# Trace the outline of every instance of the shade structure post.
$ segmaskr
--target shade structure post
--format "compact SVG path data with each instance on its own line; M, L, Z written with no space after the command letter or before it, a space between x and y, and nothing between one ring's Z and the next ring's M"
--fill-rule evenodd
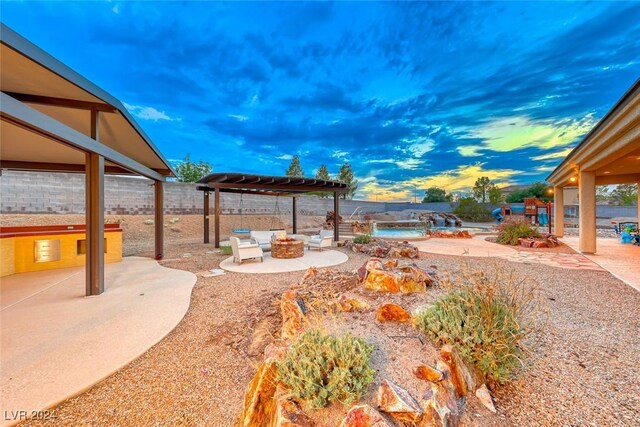
M220 189L216 186L214 194L214 247L219 249L220 245Z
M209 219L210 205L209 191L204 191L204 202L203 209L204 231L204 236L203 240L205 244L208 244L210 240L210 233L209 231L210 223Z
M583 171L581 170L579 174L579 248L580 252L585 253L592 254L596 252L596 208L595 185L595 171Z
M292 230L293 234L297 234L297 197L293 196L295 197L292 197Z
M337 244L339 240L339 194L338 192L334 192L334 240Z
M554 189L554 229L555 235L559 237L563 237L564 233L564 188L559 186L555 186Z
M154 198L155 206L154 217L155 239L155 259L160 261L163 257L164 235L163 197L163 181L154 181Z
M98 154L94 153L87 153L85 162L86 196L86 296L98 295L104 292L104 158Z

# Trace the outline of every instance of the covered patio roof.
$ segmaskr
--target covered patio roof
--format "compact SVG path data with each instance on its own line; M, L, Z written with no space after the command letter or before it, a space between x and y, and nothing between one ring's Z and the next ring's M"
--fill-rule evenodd
M154 181L156 259L162 258L163 246L163 183L166 177L175 176L175 172L120 101L6 26L0 23L0 132L2 139L0 146L0 168L27 171L73 172L86 174L86 273L86 295L96 295L104 292L104 173L141 175Z
M578 185L579 171L587 171L594 172L596 185L601 185L633 183L640 181L640 79L638 79L595 126L555 169L547 178L550 183L558 187L573 186Z
M567 186L579 186L579 248L582 253L596 253L596 186L603 185L640 183L640 79L638 79L626 92L611 109L556 168L546 179L554 186L555 201L554 205L555 233L562 237L564 230L564 201L563 188ZM640 205L638 215L640 219Z
M85 160L83 150L99 151L105 156L105 173L138 174L155 180L175 175L172 167L133 118L120 101L3 24L0 28L0 89L2 93L2 119L0 131L3 136L3 143L0 151L3 169L84 172ZM99 144L91 144L87 140L93 131L99 136Z
M293 234L297 233L297 205L296 196L311 192L331 192L334 196L334 212L339 213L339 195L349 193L349 186L342 182L309 178L301 178L281 176L269 176L238 173L214 173L201 178L197 183L206 185L197 186L197 189L204 192L204 243L209 243L209 192L214 191L214 246L219 248L220 240L220 203L219 196L221 192L273 196L288 196L292 197ZM339 227L334 225L334 241L339 241Z

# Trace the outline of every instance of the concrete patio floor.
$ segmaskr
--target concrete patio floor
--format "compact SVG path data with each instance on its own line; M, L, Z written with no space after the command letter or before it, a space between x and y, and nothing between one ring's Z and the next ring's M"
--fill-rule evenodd
M597 250L596 254L582 254L587 258L609 272L616 277L639 291L640 291L640 247L629 244L621 244L618 239L610 238L599 238L596 240ZM579 242L578 237L567 237L560 240L578 252Z
M107 264L105 273L106 289L104 294L94 297L85 297L84 268L63 269L13 275L0 279L1 319L0 388L1 412L42 410L83 391L138 357L168 334L182 319L190 305L191 292L197 277L189 272L165 268L150 258L128 257L119 263ZM2 426L14 423L3 416Z
M262 274L267 273L280 273L305 270L311 267L315 267L322 268L342 264L348 260L348 256L342 252L333 250L309 250L305 248L303 257L290 259L274 259L269 252L264 252L264 261L254 260L246 260L241 264L233 263L233 257L229 257L220 263L220 268L229 271L240 273Z

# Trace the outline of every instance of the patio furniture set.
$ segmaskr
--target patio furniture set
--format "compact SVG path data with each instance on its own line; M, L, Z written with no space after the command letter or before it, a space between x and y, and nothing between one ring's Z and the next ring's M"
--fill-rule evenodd
M234 236L230 237L230 243L234 262L241 264L244 260L251 259L259 259L264 262L264 252L270 251L272 258L285 259L299 258L304 256L304 247L307 246L308 251L313 248L321 251L325 248L331 247L333 243L333 230L321 230L317 235L309 236L293 234L294 235L287 235L285 230L273 230L269 231L251 231L249 240L243 240Z

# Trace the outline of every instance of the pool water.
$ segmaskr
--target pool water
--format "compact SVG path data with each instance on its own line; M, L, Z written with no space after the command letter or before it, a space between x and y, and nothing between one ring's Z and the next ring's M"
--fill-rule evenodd
M375 229L372 235L373 237L390 238L417 238L424 237L424 228L418 227L414 228L401 228L379 229ZM488 228L476 227L431 227L431 230L456 231L461 231L465 230L472 234L492 231Z

